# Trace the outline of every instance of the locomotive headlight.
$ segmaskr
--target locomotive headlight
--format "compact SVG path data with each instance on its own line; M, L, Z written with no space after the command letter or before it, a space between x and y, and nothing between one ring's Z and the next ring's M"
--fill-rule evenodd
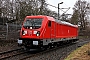
M40 31L38 31L36 35L36 36L40 36Z
M27 31L25 30L23 31L22 32L23 35L27 34Z
M36 35L39 36L39 34Z

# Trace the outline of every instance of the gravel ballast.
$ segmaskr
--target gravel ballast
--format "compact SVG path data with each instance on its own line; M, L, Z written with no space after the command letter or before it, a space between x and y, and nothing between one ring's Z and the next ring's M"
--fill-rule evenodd
M69 45L71 46L62 47L58 49L45 53L38 56L31 57L25 60L64 60L71 52L75 50L79 47L89 42L90 42L88 39L87 41L79 42L78 42L75 44Z

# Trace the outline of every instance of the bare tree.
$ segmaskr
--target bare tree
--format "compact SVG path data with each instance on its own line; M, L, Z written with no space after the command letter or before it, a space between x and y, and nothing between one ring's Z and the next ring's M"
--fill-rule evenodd
M79 14L78 10L74 10L73 13L72 18L71 16L71 21L69 21L73 24L78 25L79 16L78 12Z
M74 6L74 12L77 11L78 13L78 23L80 26L80 28L81 30L85 30L87 21L86 17L87 7L88 3L87 2L82 0L78 0Z
M0 0L0 16L2 16L8 18L9 21L13 21L11 20L18 21L19 22L24 20L24 18L28 15L50 15L48 16L58 17L56 16L57 14L57 13L53 11L52 11L47 7L46 0Z
M0 0L0 16L1 18L1 13L2 13L1 9L1 5L2 1Z

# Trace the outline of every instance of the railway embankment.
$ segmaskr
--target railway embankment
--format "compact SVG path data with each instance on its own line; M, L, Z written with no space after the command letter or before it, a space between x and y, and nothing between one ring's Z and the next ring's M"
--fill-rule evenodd
M88 43L83 45L82 47L78 48L72 52L71 52L69 56L68 54L68 57L63 60L90 60L90 42ZM86 39L90 40L90 38L87 37L89 36L85 36L85 37L86 38L80 37L82 39L83 38L85 40Z
M13 40L0 40L0 53L3 52L11 50L18 48L18 46L17 41Z

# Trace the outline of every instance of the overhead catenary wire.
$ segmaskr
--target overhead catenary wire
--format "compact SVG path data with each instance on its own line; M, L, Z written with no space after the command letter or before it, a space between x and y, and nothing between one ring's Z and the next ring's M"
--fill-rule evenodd
M59 7L54 6L50 4L46 3L46 4L55 8L57 8ZM62 12L63 10L59 8L60 9Z
M59 9L65 13L69 10L70 8L71 7L67 8L59 8ZM58 8L58 7L55 6L47 3L44 3L55 8ZM68 10L64 11L61 9L68 9Z

